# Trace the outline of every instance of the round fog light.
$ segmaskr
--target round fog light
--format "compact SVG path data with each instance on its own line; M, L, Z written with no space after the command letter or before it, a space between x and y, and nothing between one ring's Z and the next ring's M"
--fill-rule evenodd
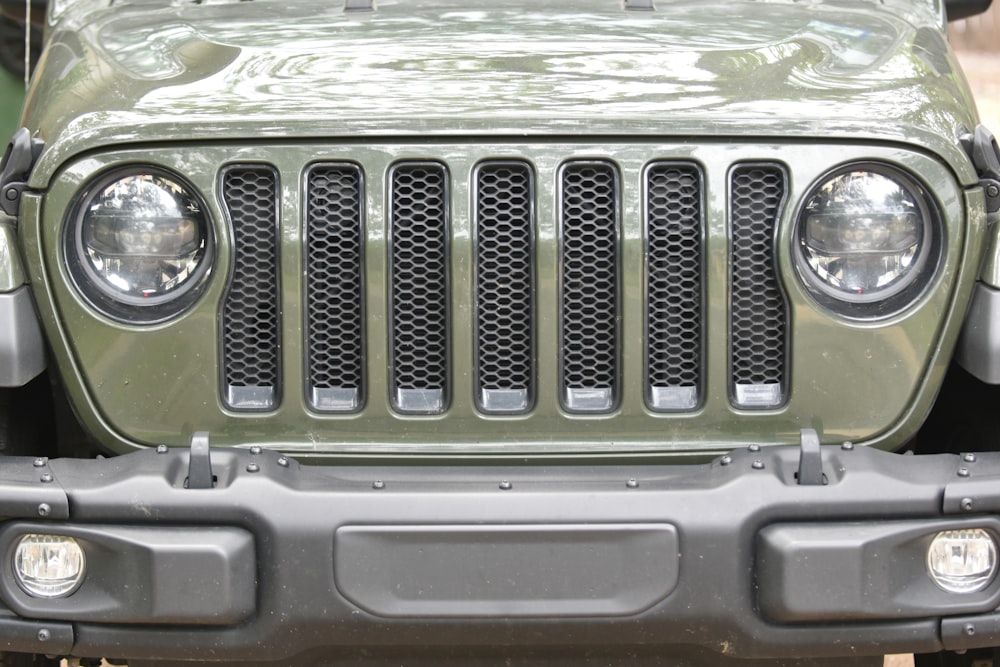
M30 596L40 598L54 598L67 597L75 591L82 581L85 567L85 559L83 551L74 538L55 535L29 534L22 537L16 548L14 556L14 571L18 584Z
M927 564L931 579L943 590L955 593L972 593L980 591L987 587L993 579L997 569L997 546L994 537L984 529L967 529L943 531L937 534L928 549Z

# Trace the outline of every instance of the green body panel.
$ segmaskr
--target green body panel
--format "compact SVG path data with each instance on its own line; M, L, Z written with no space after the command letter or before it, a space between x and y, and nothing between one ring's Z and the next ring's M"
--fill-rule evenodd
M625 12L617 1L531 3L502 0L472 9L454 1L380 3L376 13L348 14L337 3L133 4L79 0L50 19L50 41L26 103L25 124L47 142L22 205L21 236L35 297L68 392L84 425L113 451L160 444L187 445L192 430L208 430L215 445L264 444L306 456L634 456L700 456L748 443L796 443L801 427L817 428L828 442L850 440L885 448L899 447L915 434L930 408L951 355L982 254L985 219L982 193L958 138L976 124L974 104L930 2L658 2L657 12ZM188 313L155 327L112 322L89 307L72 286L61 251L66 217L82 187L103 170L127 163L160 165L185 176L205 198L214 223L218 253L206 290ZM841 164L875 160L905 169L932 193L941 216L942 260L929 287L913 305L889 318L865 323L844 319L817 305L799 281L792 259L793 225L802 197L819 178ZM478 413L473 400L473 256L470 174L483 159L524 159L537 173L536 285L537 401L531 412L513 418ZM621 406L611 414L583 416L564 413L558 402L557 169L570 158L608 160L622 175ZM443 161L452 179L450 247L451 402L442 416L401 416L391 410L387 374L386 173L391 164L403 159ZM366 405L357 415L321 415L309 411L304 393L302 182L307 165L320 160L357 162L365 170ZM706 172L705 394L698 410L679 414L653 413L644 404L642 172L655 159L695 161ZM219 169L240 162L273 164L281 177L280 266L282 401L273 413L241 414L224 409L220 395L219 312L232 262L232 234L219 203ZM790 183L774 247L790 316L788 402L778 410L740 411L729 402L727 173L732 164L762 162L784 165Z
M978 266L984 221L981 196L968 202L947 167L924 153L899 148L850 145L615 143L603 143L357 144L212 146L98 154L76 162L59 173L46 197L43 215L31 204L24 232L33 239L33 262L45 267L45 281L36 282L36 297L47 323L63 342L57 353L75 403L90 427L120 450L136 444L185 445L192 430L209 430L218 445L266 443L292 452L322 454L395 453L469 455L589 453L670 455L726 449L747 442L795 442L801 427L817 427L829 441L851 440L892 448L912 436L930 407L964 312L963 304ZM87 179L122 160L149 162L182 172L205 196L216 224L219 252L208 289L195 308L173 322L149 327L124 326L104 319L83 302L69 282L61 253L64 212ZM861 159L883 160L918 174L936 195L947 234L943 261L930 289L916 305L888 320L864 324L838 318L816 305L797 280L790 255L792 221L805 190L833 166ZM406 418L391 412L388 397L385 330L387 296L383 174L394 160L432 158L445 160L453 177L451 262L453 399L446 415ZM563 159L571 156L614 160L621 170L626 195L623 204L623 395L620 409L607 416L568 415L558 406L558 301L554 175ZM529 414L513 418L477 414L472 399L473 346L471 333L473 290L469 176L479 159L498 156L528 160L538 172L537 286L538 404ZM707 171L707 368L704 406L687 414L655 414L643 407L643 244L638 195L643 166L662 155L696 161ZM302 212L299 203L303 171L309 163L318 160L357 160L367 168L366 212L367 405L358 415L312 415L304 397ZM276 165L282 182L281 237L282 364L286 387L280 409L268 414L235 414L222 408L219 387L218 315L231 260L231 236L216 195L219 164L261 160ZM730 407L727 362L728 277L725 174L733 162L764 160L784 161L793 177L776 246L791 316L790 397L786 408L768 411L741 411Z
M927 147L947 160L965 184L975 180L957 140L959 132L975 127L975 106L931 4L919 1L799 3L726 0L687 2L665 0L656 12L624 11L619 0L493 1L472 7L456 0L386 2L373 13L346 13L341 2L265 0L249 3L113 3L78 0L51 20L49 44L28 99L26 120L50 145L33 177L34 186L45 187L55 170L75 153L111 145L192 139L465 135L555 135L816 137L905 142Z

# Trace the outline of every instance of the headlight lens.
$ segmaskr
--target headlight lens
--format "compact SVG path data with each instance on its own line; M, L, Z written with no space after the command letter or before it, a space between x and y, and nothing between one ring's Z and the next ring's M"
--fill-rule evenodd
M83 579L85 568L85 559L83 551L75 539L58 535L28 534L21 538L17 545L14 555L14 570L18 583L25 592L35 598L65 598L77 590Z
M848 314L863 315L879 314L905 306L923 284L920 278L926 275L935 244L932 210L923 189L912 179L895 169L884 165L858 165L839 170L826 177L808 193L799 216L797 241L799 269L811 291L827 304L839 302L850 305L845 309Z
M188 303L179 299L199 284L207 271L212 247L210 228L200 198L177 176L155 169L119 172L102 179L85 194L77 213L67 253L77 284L94 304L112 316L131 321L156 321L175 314Z

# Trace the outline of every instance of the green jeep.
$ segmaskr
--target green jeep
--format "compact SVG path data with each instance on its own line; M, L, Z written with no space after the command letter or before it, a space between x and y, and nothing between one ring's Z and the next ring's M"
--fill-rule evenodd
M248 665L880 665L884 653L915 653L917 665L1000 665L1000 332L1000 149L978 114L946 36L947 20L984 11L990 0L52 0L45 11L45 44L0 171L0 643L4 665L43 664L68 656L73 664L185 665L196 660Z

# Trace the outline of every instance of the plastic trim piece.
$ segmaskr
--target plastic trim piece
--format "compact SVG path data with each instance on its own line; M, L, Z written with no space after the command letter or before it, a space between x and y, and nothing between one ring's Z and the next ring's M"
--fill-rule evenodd
M26 285L9 294L0 294L0 387L21 387L44 371L46 367L45 347L30 291Z

